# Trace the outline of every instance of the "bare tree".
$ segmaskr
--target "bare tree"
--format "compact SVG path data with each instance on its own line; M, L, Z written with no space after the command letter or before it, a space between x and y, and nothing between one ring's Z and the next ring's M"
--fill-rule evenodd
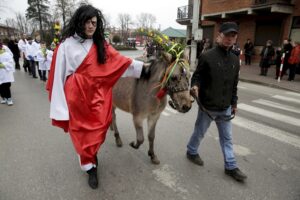
M26 17L34 22L38 22L39 24L39 29L42 36L44 35L43 30L43 24L46 23L47 18L50 14L48 13L49 7L49 0L28 0L29 7L27 8L26 13Z
M140 28L148 29L152 29L153 27L156 22L156 17L153 15L149 13L142 13L137 16L137 26Z
M124 43L125 43L128 37L129 33L129 26L133 24L131 17L129 14L123 13L124 14L119 14L118 17L118 21L120 26L121 34L122 39Z
M17 13L16 14L16 18L17 28L23 33L28 33L29 31L29 26L30 26L25 16L19 12Z
M56 6L55 4L56 9L55 9L62 18L63 23L63 27L65 27L68 19L70 19L71 16L73 12L72 11L73 9L72 8L74 4L74 1L72 0L56 0Z

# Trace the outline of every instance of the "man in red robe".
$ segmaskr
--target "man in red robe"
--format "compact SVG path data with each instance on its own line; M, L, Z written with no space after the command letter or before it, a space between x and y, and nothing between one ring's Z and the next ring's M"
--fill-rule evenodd
M138 78L147 74L148 70L143 67L143 62L138 61L127 58L121 55L108 44L105 42L102 13L97 9L90 5L83 5L77 9L70 21L64 36L64 40L54 52L47 88L49 92L50 106L50 116L53 125L64 129L65 132L69 132L72 142L80 160L81 168L88 173L89 177L88 182L90 187L94 189L98 187L97 168L98 163L97 158L97 153L101 145L105 140L106 133L112 119L112 87L121 76L129 76Z

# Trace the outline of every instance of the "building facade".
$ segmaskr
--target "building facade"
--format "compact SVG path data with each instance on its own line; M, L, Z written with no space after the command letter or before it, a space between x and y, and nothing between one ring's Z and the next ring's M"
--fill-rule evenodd
M9 39L12 36L19 36L19 31L16 29L3 24L0 24L0 39L5 40L5 39Z
M199 20L199 27L201 27L203 31L203 38L208 38L214 41L217 35L220 24L226 21L235 21L239 26L238 44L242 47L248 38L255 44L255 54L257 55L268 39L273 41L274 46L281 46L284 39L288 38L294 41L300 41L300 0L200 0L200 12L199 16L194 16L192 12L193 10L193 0L189 0L188 5L178 8L177 22L183 25L187 25L187 29L191 31L191 21L197 17ZM190 37L194 34L188 31L190 35L186 36Z

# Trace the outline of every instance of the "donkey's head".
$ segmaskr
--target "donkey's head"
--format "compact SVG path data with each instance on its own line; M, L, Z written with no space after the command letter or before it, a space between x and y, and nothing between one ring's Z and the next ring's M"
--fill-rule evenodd
M164 88L167 93L172 98L169 102L170 106L180 112L184 113L189 111L192 105L190 93L189 88L189 80L191 76L190 71L188 59L188 53L189 52L185 51L181 54L181 56L177 58L176 59L172 58L171 54L167 53L166 52L162 53L164 59L167 61L168 65L167 69L166 69L164 77L162 81Z

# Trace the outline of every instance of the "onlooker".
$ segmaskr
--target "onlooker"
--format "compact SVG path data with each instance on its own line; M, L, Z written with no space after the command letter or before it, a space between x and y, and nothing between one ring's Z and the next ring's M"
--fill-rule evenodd
M155 48L153 42L147 42L145 47L146 49L146 54L147 52L146 56L149 57L153 56L155 51Z
M220 43L212 49L207 51L201 55L197 68L193 75L191 82L192 89L191 93L198 99L199 105L198 114L193 133L187 145L187 158L192 162L198 165L202 165L204 164L198 153L198 149L203 138L212 121L215 120L219 132L220 144L224 158L225 173L238 181L244 181L247 177L237 166L233 150L232 137L232 125L229 119L232 113L237 112L237 102L238 98L237 93L237 86L239 78L240 63L238 57L231 52L232 45L236 42L238 30L237 24L233 22L227 22L220 25L219 34L217 40Z
M232 53L238 57L240 56L241 50L238 44L237 43L233 44L233 45L231 49Z
M251 65L251 59L253 52L254 45L253 44L250 39L247 39L247 41L244 46L245 63L245 65Z
M276 75L275 79L278 79L280 71L281 62L283 61L281 61L282 55L282 49L283 48L279 47L277 48L275 53L276 53L275 63L276 67Z
M197 56L198 60L201 55L203 53L208 50L212 48L212 45L209 38L205 38L203 39L199 42L197 44Z
M284 46L283 44L283 53L285 53L285 55L283 65L283 69L281 75L281 80L284 75L285 75L287 71L290 67L290 65L288 61L290 57L292 49L293 49L293 47L291 43L291 40L289 39L285 39L283 42Z
M20 59L20 51L18 47L18 43L16 41L14 36L11 36L11 38L9 42L8 43L8 47L11 51L13 53L13 57L15 64L15 69L20 70L19 57Z
M289 67L289 76L288 80L291 81L293 81L295 77L296 70L296 66L299 65L300 61L300 42L294 42L294 46L291 52L291 54L288 61L290 69Z
M269 39L266 43L266 45L262 50L260 56L261 56L260 65L261 71L260 75L267 76L268 69L271 65L272 59L275 54L275 51L273 45L272 47L273 42L270 40Z
M13 55L9 48L4 45L3 44L1 40L0 41L0 96L2 97L1 104L6 104L10 106L13 105L13 101L12 100L10 86L11 88L11 83L14 82L14 78L13 73L15 71L14 64Z

